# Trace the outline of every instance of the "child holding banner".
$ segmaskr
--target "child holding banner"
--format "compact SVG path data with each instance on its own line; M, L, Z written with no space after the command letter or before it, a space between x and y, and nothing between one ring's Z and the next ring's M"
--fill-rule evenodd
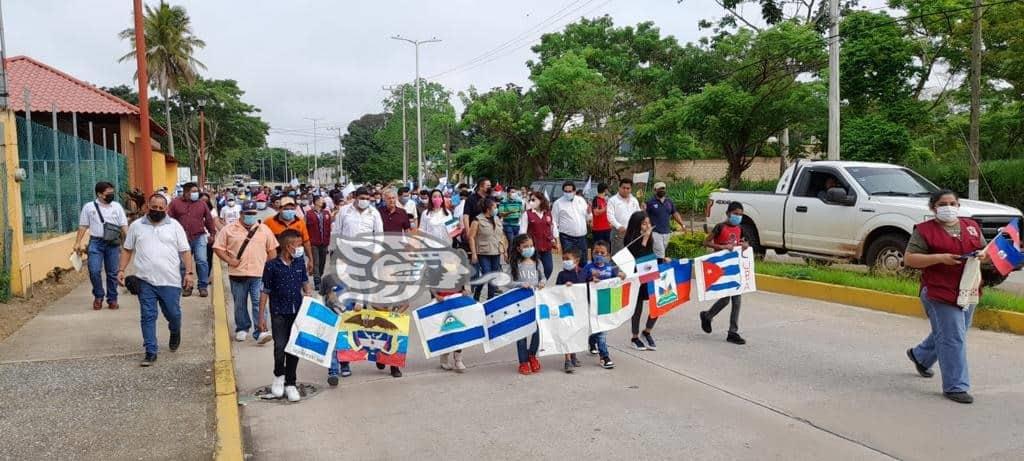
M300 394L296 386L297 379L296 374L299 357L285 352L296 317L303 302L303 296L313 296L313 288L307 273L301 235L297 230L287 229L278 236L279 246L278 257L266 263L262 279L263 290L260 299L259 308L260 330L264 333L268 332L267 317L268 303L270 312L272 336L274 340L274 378L271 388L272 394L278 398L287 395L287 399L292 402L300 401Z
M514 286L519 287L539 289L544 287L545 281L532 239L526 234L522 234L515 237L511 245L509 263ZM540 344L539 332L535 331L530 337L528 347L528 337L517 340L517 350L519 365L518 370L520 374L526 375L539 372L542 367L536 356Z
M594 282L609 279L617 276L624 279L626 275L616 267L610 256L610 245L608 241L601 240L595 242L592 251L593 260L584 267L583 271L590 282ZM602 367L606 369L614 368L614 363L610 358L606 342L606 332L593 333L589 338L590 350L591 355L599 355Z
M749 246L743 234L741 225L744 214L742 203L737 202L731 202L727 208L727 219L715 226L704 242L704 246L716 251L733 249L737 246L741 246L745 250ZM710 334L712 330L712 320L731 300L732 306L730 316L730 325L727 337L727 341L741 346L747 342L738 334L738 321L741 305L741 295L722 298L715 302L709 310L700 312L699 317L703 331Z
M562 254L563 264L563 268L557 276L556 285L565 285L570 286L575 283L580 283L585 284L589 281L588 273L579 266L580 257L580 253L578 249L573 248L564 250ZM569 354L564 354L565 360L563 369L567 373L574 373L574 368L582 366L575 353Z

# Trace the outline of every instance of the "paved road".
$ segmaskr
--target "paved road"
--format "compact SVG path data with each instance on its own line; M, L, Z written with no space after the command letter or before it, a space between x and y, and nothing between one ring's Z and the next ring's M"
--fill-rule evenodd
M210 298L186 298L183 304L183 342L176 354L166 350L168 337L165 319L160 318L157 329L161 350L157 364L148 369L137 366L143 355L137 298L126 294L120 296L121 309L93 311L90 284L86 282L49 307L0 344L0 386L4 391L4 398L0 400L0 459L34 460L39 459L152 459L195 460L211 458L215 441L212 378L212 314Z
M1024 337L972 330L969 350L977 403L965 407L941 398L939 378L917 378L903 351L927 333L927 321L780 295L759 293L745 296L742 329L750 344L740 347L725 343L723 330L707 336L699 329L696 302L663 318L655 330L660 349L651 353L627 349L628 327L619 328L610 337L617 369L603 371L590 356L575 375L562 374L560 357L541 359L547 369L537 376L516 375L513 348L505 348L485 356L478 346L466 354L470 368L463 376L439 370L436 360L425 361L417 338L413 338L408 369L404 378L395 379L365 363L353 364L354 374L339 386L298 404L248 400L242 411L248 453L256 459L335 459L339 456L370 459L724 459L1020 459L1024 443ZM271 346L258 347L251 342L235 344L239 388L248 391L271 382ZM299 380L324 385L326 370L302 361ZM725 312L715 327L725 330Z

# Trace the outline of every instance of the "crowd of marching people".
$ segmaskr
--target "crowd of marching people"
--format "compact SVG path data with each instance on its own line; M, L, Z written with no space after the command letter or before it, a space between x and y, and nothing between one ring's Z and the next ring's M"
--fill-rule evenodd
M653 256L664 263L670 234L686 230L683 220L661 181L653 185L653 196L642 202L634 195L632 181L623 178L612 191L605 183L596 185L596 195L588 199L573 181L566 181L553 201L547 193L524 187L502 186L484 178L472 185L462 184L426 190L380 184L326 188L307 186L230 187L208 192L189 182L173 197L164 189L148 197L144 216L131 224L115 199L114 185L102 181L95 186L96 198L82 207L76 250L87 254L94 298L93 309L117 309L118 283L139 297L145 355L140 365L151 366L157 360L156 321L160 312L167 319L170 336L169 349L174 352L182 342L180 297L208 296L213 255L226 264L234 310L234 340L242 342L252 339L258 346L274 341L273 396L294 401L301 399L296 380L297 357L284 351L304 297L319 293L328 305L341 311L368 308L406 313L411 305L360 306L352 301L338 302L346 287L327 265L336 239L381 232L423 233L463 253L474 269L474 278L501 271L512 277L509 288L486 283L430 292L437 302L461 293L482 301L499 295L502 289L590 283L628 275L618 268L612 256L624 248L636 259ZM959 363L960 381L947 385L947 393L966 401L966 364L960 350L947 350L932 337L906 353L922 376L931 376L930 364L944 360ZM704 243L709 251L748 246L742 230L743 206L732 202L723 221L714 226ZM658 349L654 334L657 317L644 318L647 284L642 284L631 320L630 346L644 352ZM698 314L701 330L711 334L713 318L731 302L727 341L740 345L746 343L739 333L740 296L726 297ZM537 333L517 341L518 372L525 375L541 372ZM589 335L589 351L604 369L615 368L604 332ZM326 378L331 387L352 373L349 363L333 359ZM440 356L440 368L460 373L467 369L460 350ZM911 253L925 253L947 234L938 231L912 241ZM583 364L575 354L565 354L563 369L568 374ZM908 264L919 267L936 267L930 258L910 256ZM957 197L949 192L931 205L954 206ZM963 337L965 321L949 328ZM390 375L401 378L401 368L391 365Z

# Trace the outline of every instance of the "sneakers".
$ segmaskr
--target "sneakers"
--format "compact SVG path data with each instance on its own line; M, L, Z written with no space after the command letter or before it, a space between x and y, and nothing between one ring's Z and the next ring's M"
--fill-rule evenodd
M582 364L578 358L577 357L575 353L571 354L570 360L573 366L577 368L582 366Z
M738 345L743 345L747 342L737 333L730 332L728 335L726 340L731 343Z
M529 366L532 373L537 373L541 371L542 367L539 361L536 356L531 355L528 359Z
M701 311L699 314L700 321L702 330L706 333L712 333L712 328L711 319L707 311Z
M168 346L170 351L175 351L179 348L181 340L180 330L179 332L171 332Z
M394 366L390 366L390 373L393 378L401 378L403 375L401 371L398 367Z
M119 306L117 302L115 301L111 302L108 302L108 309L113 310L119 309L118 308Z
M235 340L239 342L245 341L247 337L247 332L243 330L241 331L237 331L235 335Z
M456 352L453 357L454 359L454 371L457 373L464 373L467 368L463 361L460 353Z
M913 348L907 349L906 354L907 356L914 365L916 370L919 375L926 378L930 378L934 376L934 372L920 364L917 360L913 353Z
M524 375L529 375L532 373L531 370L529 363L520 363L518 367L518 373Z
M969 404L973 403L974 399L969 393L965 392L949 392L944 394L945 397L955 402L963 404Z
M442 354L441 358L440 359L440 365L443 370L453 370L454 366L453 368L452 364L449 362L450 354L445 353L447 354Z
M257 337L255 332L254 336L258 345L263 345L269 342L273 339L272 335L268 332L264 332Z
M301 398L300 394L296 386L285 386L284 392L289 402L298 402Z
M593 355L598 355L599 352L597 346L595 345L591 345L589 351L590 354Z
M340 376L344 378L344 377L348 377L351 376L352 372L351 373L350 367L348 363L344 363L340 365Z
M208 297L209 293L207 289L205 288L200 288L198 289L199 293L199 297Z
M376 362L378 363L375 363L377 369L380 370L384 370L386 367L386 365L382 363Z
M572 360L565 360L564 364L563 369L565 373L569 374L574 373L575 369L571 361Z
M637 338L635 338L635 337L631 339L631 345L636 349L640 351L644 351L647 350L647 346L641 341Z
M656 344L653 337L650 332L644 331L642 335L647 344L647 349L651 351L656 351Z
M157 359L157 355L155 354L146 353L144 359L140 362L140 366L143 367L148 367L154 364L154 363Z
M337 375L329 375L327 379L327 383L332 387L336 387L339 383L339 379Z
M102 309L103 299L101 298L97 298L99 299L94 299L93 305L92 306L93 310L100 310Z
M282 374L282 376L275 376L275 377L271 385L271 394L276 398L281 398L284 394L284 382L285 378Z
M604 357L599 360L603 369L613 369L615 365L613 361L609 358L608 357Z

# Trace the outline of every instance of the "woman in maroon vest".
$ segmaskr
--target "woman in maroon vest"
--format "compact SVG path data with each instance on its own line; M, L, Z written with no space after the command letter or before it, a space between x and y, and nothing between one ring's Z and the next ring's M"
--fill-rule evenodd
M931 194L929 205L936 218L917 225L909 241L905 257L905 265L922 270L920 298L933 331L918 345L906 352L921 377L931 378L934 374L930 367L937 361L942 373L942 384L944 395L955 402L968 404L973 402L973 397L968 393L970 386L966 352L966 333L971 324L975 305L957 305L960 282L968 255L976 253L981 262L987 262L985 251L977 252L986 245L979 225L973 219L958 217L959 202L957 194L950 190L941 190Z
M559 246L557 225L554 221L550 212L550 203L542 192L534 192L530 193L527 211L521 224L519 233L529 235L533 241L537 255L543 267L545 280L549 279L553 270L552 251L561 251Z

